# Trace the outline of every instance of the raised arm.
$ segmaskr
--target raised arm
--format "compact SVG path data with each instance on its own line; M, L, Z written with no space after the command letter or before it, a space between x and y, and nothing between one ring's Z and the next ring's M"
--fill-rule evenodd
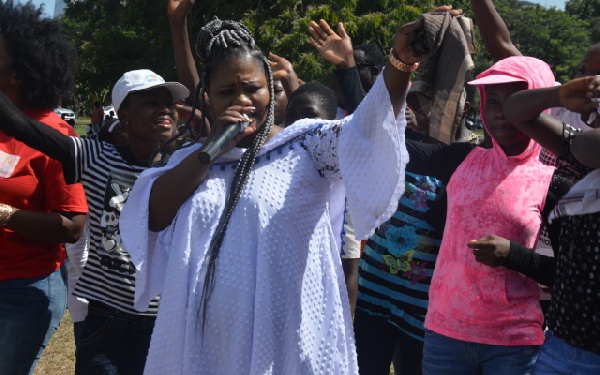
M401 108L404 103L412 68L413 66L425 57L417 57L413 54L409 43L410 39L410 35L416 23L412 22L401 27L395 34L392 53L394 61L396 61L395 66L389 61L383 73L384 80L390 96L390 100L394 110L394 115L398 116ZM354 65L353 57L350 59L346 48L343 47L344 39L347 35L343 31L343 26L340 26L338 30L343 33L342 36L337 36L325 21L321 20L319 24L312 22L308 30L311 35L309 42L319 50L323 50L322 56L328 56L324 58L333 63L336 67L350 63ZM340 51L347 51L343 53Z
M492 0L471 0L471 7L484 44L486 48L491 54L495 61L498 61L511 56L521 56L522 54L512 42L509 31L504 21L497 12Z
M337 28L338 32L336 33L325 20L321 19L318 23L312 21L308 31L312 34L319 35L327 35L323 43L316 41L315 37L309 38L309 41L324 59L332 64L336 67L334 74L340 91L344 97L345 110L352 114L366 95L366 93L361 84L358 69L355 63L352 42L350 38L346 33L343 25L340 21Z
M287 98L289 98L294 91L303 83L297 76L293 68L292 63L283 57L277 55L271 52L270 52L268 57L271 68L272 69L273 79L280 81L285 91Z
M548 88L520 91L510 96L504 103L504 113L507 119L543 146L558 155L563 147L563 139L566 132L562 122L541 112L548 108L557 107L564 107L574 112L589 113L596 111L597 103L592 101L592 97L600 98L600 76L589 76L575 79L560 86ZM600 167L599 157L600 153L596 152L600 144L600 138L598 131L594 130L589 134L585 133L576 135L570 145L572 154L582 163L593 167Z
M179 81L193 94L196 86L200 81L192 51L187 28L187 16L194 4L194 0L169 0L167 12L171 33L172 41L177 72ZM186 101L193 101L193 95L190 95Z

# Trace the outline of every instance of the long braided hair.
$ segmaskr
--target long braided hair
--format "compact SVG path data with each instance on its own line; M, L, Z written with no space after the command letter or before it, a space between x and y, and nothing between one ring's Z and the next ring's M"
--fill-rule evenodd
M264 143L271 130L274 120L274 98L273 79L271 69L267 59L264 54L256 45L250 31L239 22L227 20L220 20L216 17L202 28L198 35L195 46L197 55L204 63L201 76L200 88L197 97L200 102L202 116L201 123L204 123L206 110L205 105L204 94L208 89L211 70L219 64L224 58L249 54L262 62L267 79L270 96L267 119L265 124L258 130L252 144L242 156L237 167L227 199L225 207L209 246L207 257L208 265L201 298L202 325L204 329L208 301L215 284L215 274L217 261L221 246L229 221L243 191L255 162L256 153Z

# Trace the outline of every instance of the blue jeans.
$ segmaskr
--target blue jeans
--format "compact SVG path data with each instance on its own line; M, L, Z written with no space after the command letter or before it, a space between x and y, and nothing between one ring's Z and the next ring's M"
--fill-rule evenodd
M66 307L66 274L59 269L49 275L35 278L10 280L0 282L0 375L21 375L32 374L45 347L58 327Z
M147 356L156 316L147 316L130 314L116 309L99 302L90 300L84 328L76 352L76 374L87 375L131 375L142 374Z
M423 357L423 375L430 375L512 375L527 375L531 373L539 351L540 346L506 346L479 344L456 340L426 329Z
M540 350L540 354L533 371L533 375L563 374L570 375L596 375L600 374L600 355L587 351L583 349L574 347L561 339L554 336L549 330L546 334L546 339Z

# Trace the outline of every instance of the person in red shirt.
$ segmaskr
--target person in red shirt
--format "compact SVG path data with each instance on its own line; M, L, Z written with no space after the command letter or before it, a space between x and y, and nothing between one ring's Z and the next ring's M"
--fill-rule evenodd
M57 328L65 310L66 302L65 274L60 267L67 256L62 243L75 241L80 237L88 208L81 184L66 185L61 164L0 131L0 374L32 374L44 348ZM51 111L73 87L76 56L74 48L61 32L59 22L43 17L42 9L31 4L17 5L11 0L0 2L0 91L28 116L68 135L75 135L73 128Z

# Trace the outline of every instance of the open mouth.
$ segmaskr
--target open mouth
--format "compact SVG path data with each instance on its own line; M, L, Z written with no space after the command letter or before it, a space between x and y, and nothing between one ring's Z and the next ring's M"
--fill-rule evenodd
M168 118L159 118L155 123L157 126L166 130L170 130L172 127L172 120Z

